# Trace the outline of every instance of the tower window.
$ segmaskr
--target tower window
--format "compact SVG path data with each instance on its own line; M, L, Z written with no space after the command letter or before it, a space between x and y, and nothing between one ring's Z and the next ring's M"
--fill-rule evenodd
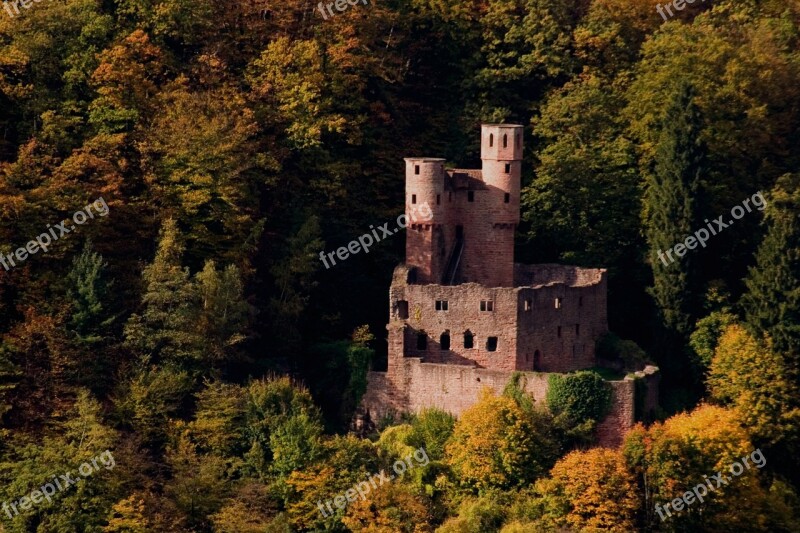
M464 348L467 349L472 349L474 344L474 336L470 331L466 331L464 334Z
M399 319L409 319L409 314L408 301L404 300L399 300L397 303L397 311Z
M435 310L438 311L447 311L448 309L448 301L442 300L439 300L435 301Z
M441 195L439 194L438 193L436 199L437 205L440 205L441 203Z
M561 338L561 332L562 328L563 327L559 326L557 328L557 337L560 338Z
M489 312L493 311L493 300L482 300L480 303L480 311L484 311Z
M415 165L415 175L419 175L420 173L420 167L419 165Z
M493 147L493 134L490 134L489 141L489 146L492 147Z
M487 339L486 346L486 350L490 352L492 352L496 351L498 343L498 338L496 337L488 337Z
M581 296L580 295L578 303L579 307L582 307L582 303L583 297Z
M510 173L511 165L508 163L506 163L505 166L505 172L506 174Z
M504 196L504 203L510 203L510 193L505 193Z
M560 309L562 306L562 299L561 297L557 297L556 299L555 297L555 307L556 309Z
M449 333L445 332L440 337L440 346L441 350L445 351L450 349L450 337Z
M576 324L575 328L576 336L579 336L580 334L580 325L578 324Z
M503 139L503 148L507 148L508 142L507 134L504 134Z
M416 204L417 202L416 194L412 194L412 204Z
M523 309L524 307L524 311L530 311L532 308L532 303L530 299L525 299Z
M417 350L426 350L427 348L427 334L424 332L420 332L417 336Z
M474 191L468 191L468 202L474 202Z

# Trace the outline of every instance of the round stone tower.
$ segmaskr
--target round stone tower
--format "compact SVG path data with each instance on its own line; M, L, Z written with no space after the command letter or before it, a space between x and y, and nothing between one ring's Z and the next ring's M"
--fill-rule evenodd
M406 158L406 191L405 212L407 216L406 257L407 264L417 268L417 282L422 283L439 283L447 259L443 228L448 222L447 202L441 201L445 194L445 158Z

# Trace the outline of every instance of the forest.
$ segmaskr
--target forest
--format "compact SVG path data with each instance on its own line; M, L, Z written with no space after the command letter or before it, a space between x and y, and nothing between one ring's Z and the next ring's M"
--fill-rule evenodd
M380 533L584 532L800 532L800 0L673 0L669 18L655 0L370 0L330 10L312 0L14 0L0 11L0 531L48 533L280 533L316 531ZM531 400L515 375L501 395L488 393L458 418L436 409L379 420L369 431L352 431L369 369L386 370L388 295L393 270L405 257L403 232L327 269L318 257L404 213L404 156L444 157L455 168L479 168L481 123L522 124L525 137L521 221L516 234L516 261L608 268L609 336L597 350L658 364L661 376L659 411L630 430L619 449L595 446L604 381L592 370L571 375L545 404ZM744 205L749 208L724 228L713 222ZM687 245L699 229L709 229L701 247Z

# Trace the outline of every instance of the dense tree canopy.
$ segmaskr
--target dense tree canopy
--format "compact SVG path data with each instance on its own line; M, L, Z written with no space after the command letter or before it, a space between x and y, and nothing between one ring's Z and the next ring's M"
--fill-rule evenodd
M796 466L800 435L800 0L720 0L697 2L664 21L654 0L398 0L359 3L326 18L307 0L215 2L210 0L49 0L0 6L0 254L3 259L100 198L108 210L14 266L0 264L0 502L16 502L47 481L111 450L117 463L16 515L0 509L0 529L12 532L292 532L296 531L523 532L561 529L624 531L800 531ZM621 451L598 449L595 428L609 408L608 376L598 369L555 379L547 402L534 402L517 375L502 395L487 394L458 418L435 409L387 418L365 433L349 432L371 369L386 369L387 288L405 249L402 233L328 269L317 258L403 212L403 156L445 156L453 167L478 167L481 122L522 123L526 135L516 262L574 264L608 269L610 340L599 349L628 363L657 362L662 373L658 422L631 430ZM703 502L661 523L654 508L757 448L768 460ZM658 256L758 192L767 202L670 264ZM423 448L429 462L341 506L324 504Z

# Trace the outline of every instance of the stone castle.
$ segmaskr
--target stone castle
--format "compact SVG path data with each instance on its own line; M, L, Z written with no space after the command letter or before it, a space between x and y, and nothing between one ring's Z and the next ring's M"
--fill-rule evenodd
M526 389L539 403L545 400L549 373L564 373L596 366L595 345L607 331L607 270L550 264L528 265L514 264L514 237L520 214L520 191L523 145L523 126L499 124L481 126L481 170L445 169L445 160L436 158L406 158L406 214L426 202L433 215L423 223L410 223L407 228L406 262L395 269L390 290L390 322L388 328L388 371L370 372L361 410L372 420L393 413L417 411L426 407L437 407L457 415L476 402L482 387L501 393L514 371L525 372ZM597 429L601 444L615 445L634 422L635 381L630 378L612 382L612 411ZM650 386L643 401L650 407L655 405L657 388ZM652 382L653 368L645 375Z

